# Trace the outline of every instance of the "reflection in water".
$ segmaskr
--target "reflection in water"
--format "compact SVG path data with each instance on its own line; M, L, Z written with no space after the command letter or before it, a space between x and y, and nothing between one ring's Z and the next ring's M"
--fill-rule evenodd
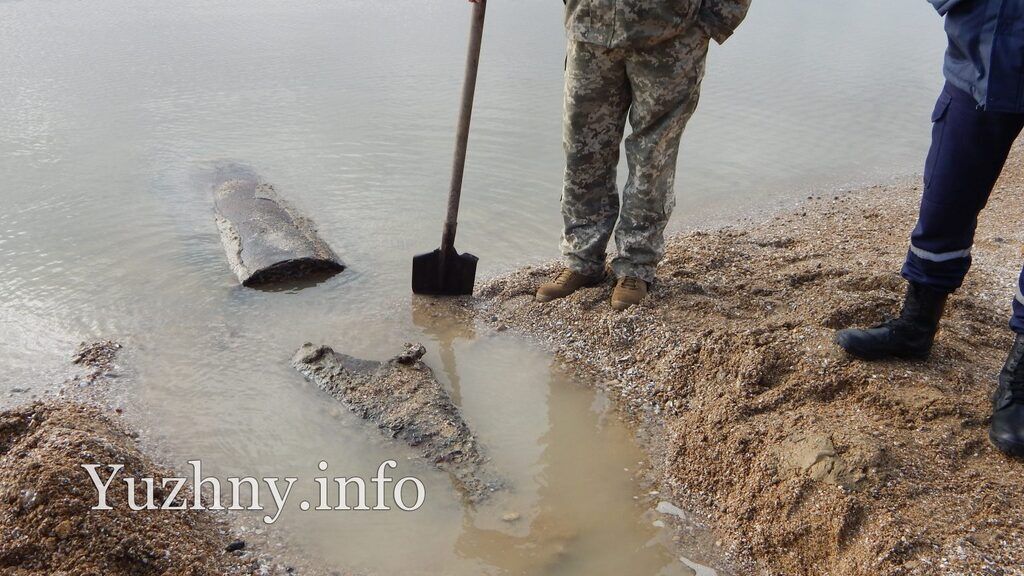
M614 418L594 409L604 403L585 401L592 393L576 388L553 368L549 374L546 406L547 428L536 441L541 448L535 467L536 492L522 502L524 510L505 511L498 526L493 520L493 514L484 519L467 514L455 549L462 555L483 559L487 565L501 566L510 574L536 575L633 574L680 576L694 574L690 568L672 555L643 514L645 508L636 502L637 488L633 481L633 472L641 458L640 451L633 445L628 431ZM513 502L522 494L513 494Z
M551 358L507 336L484 335L408 296L410 257L434 241L443 213L468 14L464 2L264 0L53 0L46 2L0 2L0 184L0 361L0 403L17 401L7 390L56 382L78 341L110 337L122 341L137 378L123 390L125 412L146 426L144 437L163 443L172 462L202 458L205 470L218 475L298 476L296 499L310 491L319 460L331 462L331 474L369 476L388 458L427 483L428 503L414 515L284 511L281 522L292 543L334 567L406 574L638 575L677 570L647 519L632 474L639 456L624 427L592 407L594 395L551 371ZM683 141L675 224L704 224L812 188L917 171L927 142L929 105L941 84L942 23L923 2L776 0L754 3L749 20L725 46L713 47L700 108ZM549 0L495 2L484 50L460 225L460 241L481 258L480 278L557 254L562 159L560 133L564 44L560 4ZM359 357L383 360L419 338L499 468L516 488L489 507L467 513L445 478L307 384L287 360L307 340ZM351 268L322 282L277 292L239 289L224 257L203 172L225 156L248 162L305 215ZM686 542L686 556L705 557Z
M493 387L488 396L511 409L504 411L494 408L488 422L498 422L499 411L511 414L497 423L483 424L482 403L466 402L467 414L473 414L484 446L493 448L502 471L512 466L513 488L474 512L467 512L455 549L462 557L478 559L486 566L502 567L506 574L541 575L627 574L676 575L690 574L689 568L674 558L645 517L634 476L642 456L627 428L599 408L604 404L594 401L596 394L574 384L550 366L545 373L514 374L525 353L510 338L489 335L471 347L473 361L462 372L474 375L491 367L493 383L472 382L479 387ZM499 435L522 437L515 442L501 442ZM524 453L508 458L517 443ZM513 389L497 390L498 385ZM700 551L687 551L700 557Z
M653 541L656 531L643 519L644 507L634 500L638 489L631 474L642 457L624 426L608 413L609 404L592 400L595 394L571 383L537 352L526 350L511 338L489 334L478 340L473 317L467 310L446 300L413 296L412 319L438 350L450 393L469 418L485 449L495 452L499 473L511 477L511 487L476 509L464 510L461 530L453 548L457 556L478 561L483 566L499 567L502 574L542 575L553 574L618 574L683 575L692 573L688 567L671 555L668 548ZM468 403L464 404L459 390L460 372L475 389L466 391ZM465 360L458 371L456 343L464 344ZM534 373L533 359L549 365L546 371ZM502 418L495 403L510 407L509 418ZM514 446L528 447L527 452L509 458ZM502 442L500 437L516 437L516 442Z
M300 279L284 280L260 284L252 289L268 292L296 293L303 289L319 286L338 274L340 272L333 270L328 271L317 271L304 273Z
M434 298L417 296L412 297L412 319L414 324L435 341L438 347L443 369L450 386L449 392L455 404L461 407L461 393L457 366L455 361L454 344L456 339L472 340L476 335L471 314L463 308L455 306L448 306Z

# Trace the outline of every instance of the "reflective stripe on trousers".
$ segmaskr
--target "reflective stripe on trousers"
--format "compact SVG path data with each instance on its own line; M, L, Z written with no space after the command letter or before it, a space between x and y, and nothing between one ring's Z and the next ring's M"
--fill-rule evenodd
M1024 127L1024 114L990 112L979 109L973 97L947 83L940 95L932 114L932 140L925 167L924 188L917 225L913 232L902 274L907 280L950 293L960 287L971 265L971 252L979 214L986 204L1015 139ZM1024 300L1019 294L1014 300L1014 316L1010 326L1017 332L1024 333ZM1024 281L1024 271L1018 284Z

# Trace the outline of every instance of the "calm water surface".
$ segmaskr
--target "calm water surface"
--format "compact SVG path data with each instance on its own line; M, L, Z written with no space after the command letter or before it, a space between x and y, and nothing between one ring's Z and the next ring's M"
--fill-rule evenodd
M409 258L438 244L469 11L462 0L202 1L0 1L0 362L0 403L18 402L59 382L75 343L94 338L121 339L134 374L123 400L177 461L198 457L217 474L314 475L322 458L340 475L370 475L382 459L394 458L428 484L428 503L416 514L283 513L287 539L329 566L429 574L682 574L684 563L671 553L632 475L642 454L599 398L560 375L547 356L508 336L477 335L471 322L443 318L408 294ZM684 138L674 228L711 225L827 187L843 187L918 171L927 142L930 105L941 84L942 24L925 2L756 0L748 20L725 47L713 46L701 104ZM564 44L558 0L493 0L489 13L458 244L482 257L482 277L557 255L561 158L560 117ZM430 350L428 361L450 387L497 463L516 484L515 494L476 512L465 510L443 479L304 383L286 361L304 341L322 342L366 358L386 358L408 340L422 340ZM261 292L237 288L223 256L201 172L224 159L249 163L316 222L323 236L352 267L342 275L302 291ZM691 558L714 565L696 535L682 546ZM522 516L514 524L499 521L510 510Z

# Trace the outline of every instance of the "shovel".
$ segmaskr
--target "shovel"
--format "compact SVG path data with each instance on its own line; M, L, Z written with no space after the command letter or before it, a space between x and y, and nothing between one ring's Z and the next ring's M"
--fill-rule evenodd
M481 0L474 5L459 120L457 130L456 143L446 215L440 248L431 252L415 256L413 260L412 289L415 294L438 295L469 295L473 290L478 257L468 253L459 254L454 246L461 193L482 38L486 6L486 0Z

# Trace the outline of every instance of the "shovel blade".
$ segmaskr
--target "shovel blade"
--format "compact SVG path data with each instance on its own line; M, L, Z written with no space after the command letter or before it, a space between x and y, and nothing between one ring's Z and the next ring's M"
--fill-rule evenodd
M478 257L468 253L459 254L452 248L445 255L440 248L431 252L415 256L413 260L412 283L412 289L415 294L431 295L470 295L473 291Z

